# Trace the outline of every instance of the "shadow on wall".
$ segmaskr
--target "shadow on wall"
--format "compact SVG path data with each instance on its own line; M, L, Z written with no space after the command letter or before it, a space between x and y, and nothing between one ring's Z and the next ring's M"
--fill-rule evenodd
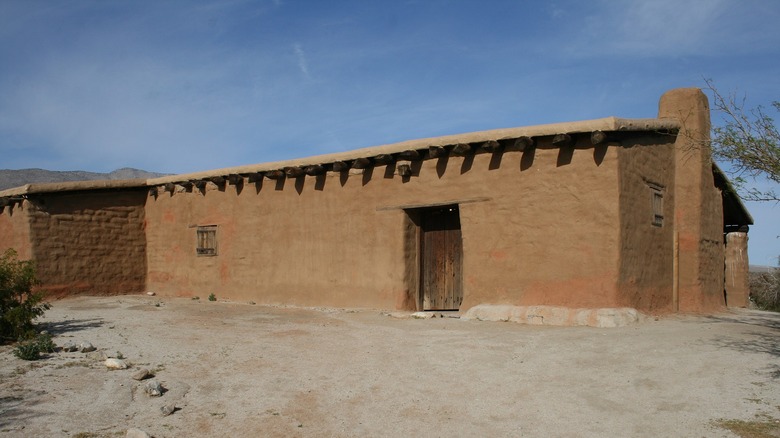
M404 184L423 172L423 161L435 159L435 173L440 180L448 171L452 172L452 157L460 158L459 174L466 174L474 168L476 156L489 154L487 170L498 170L505 164L504 153L520 153L519 172L527 171L533 167L538 150L557 150L556 167L563 167L571 164L576 155L590 154L596 167L602 165L610 147L630 148L656 145L667 142L672 144L676 138L672 135L662 137L660 141L658 136L649 136L641 138L630 138L630 142L624 142L626 133L611 133L608 141L595 142L583 134L558 136L538 140L527 138L527 142L522 144L508 140L491 141L482 146L471 144L458 144L448 150L440 146L431 146L429 151L416 151L412 154L380 154L373 158L365 157L347 161L346 168L344 162L339 162L341 171L334 170L329 163L305 167L293 167L265 172L249 177L248 183L255 185L256 194L263 189L265 177L273 180L273 190L283 191L290 183L299 195L306 189L306 178L314 178L314 190L323 191L327 180L326 172L339 172L339 184L344 187L350 179L359 177L362 185L367 185L380 174L383 179L400 178ZM228 181L239 195L244 189L244 180L229 177L211 177L210 182L215 181L219 190L224 192ZM188 192L196 190L205 195L209 179L181 183ZM357 173L349 169L361 169Z
M575 154L592 148L593 160L597 167L601 165L608 151L608 145L559 147L545 144L537 147L530 147L521 152L520 171L526 171L533 166L537 149L559 149L556 166L561 167L571 164ZM406 163L409 167L409 173L401 175L397 170L397 163L381 164L366 167L359 173L350 174L347 170L339 173L339 184L344 187L350 179L360 177L362 186L368 185L378 174L384 179L400 178L405 184L413 177L419 176L423 165L422 160L417 160ZM306 175L275 179L274 190L281 191L291 182L299 195L304 191ZM440 180L451 167L452 160L450 155L437 157L435 169L437 176ZM501 168L505 150L489 151L490 157L487 170L496 170ZM459 173L464 175L473 169L475 158L475 153L462 155ZM325 174L315 176L314 190L323 191L327 178ZM256 193L260 192L263 187L263 177L254 181ZM236 185L238 195L243 189L243 185Z

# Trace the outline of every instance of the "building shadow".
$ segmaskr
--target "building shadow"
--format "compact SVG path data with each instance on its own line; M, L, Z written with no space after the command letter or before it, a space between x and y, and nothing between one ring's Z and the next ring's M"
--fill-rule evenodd
M438 158L436 165L436 171L439 178L442 178L446 171L449 159L449 155L443 155Z
M461 167L460 174L464 174L471 170L473 166L474 159L475 155L473 154L468 154L463 157L463 161Z
M523 171L527 170L532 167L535 158L535 154L536 148L534 147L529 147L524 150L520 162L520 170Z
M605 157L609 147L605 144L601 144L594 147L593 157L596 165L599 166L601 165Z
M371 180L373 175L374 167L375 166L370 166L363 169L362 178L362 185L364 186L368 184Z
M574 146L560 146L558 156L557 158L556 167L560 167L571 164L575 148Z
M500 168L501 163L503 156L503 150L497 150L499 151L492 152L492 153L489 165L489 170L494 170Z
M315 175L315 182L314 189L317 191L323 191L324 189L325 182L326 178L326 174Z

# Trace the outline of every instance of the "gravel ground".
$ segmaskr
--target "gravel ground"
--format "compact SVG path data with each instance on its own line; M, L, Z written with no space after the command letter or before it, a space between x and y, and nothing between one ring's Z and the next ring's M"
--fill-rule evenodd
M0 347L0 434L13 437L87 437L124 436L128 428L139 428L156 437L231 436L306 436L321 437L407 436L714 437L736 437L717 423L721 420L774 421L780 417L780 314L743 310L711 316L672 316L621 328L545 327L493 322L466 321L450 317L417 320L372 310L308 309L144 296L84 297L56 301L42 320L58 345L89 340L99 351L90 354L58 352L33 363L13 357L11 345ZM149 397L131 376L138 368L149 368L167 391L160 397ZM107 370L102 360L120 353L131 366L126 370ZM167 404L177 407L174 413L164 417L159 408Z

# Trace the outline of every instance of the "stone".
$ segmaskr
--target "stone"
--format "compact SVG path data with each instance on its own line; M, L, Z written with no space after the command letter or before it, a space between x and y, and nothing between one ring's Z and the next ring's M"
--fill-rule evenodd
M126 438L152 438L149 434L142 430L137 428L131 428L127 430L126 434Z
M149 291L145 294L149 296L154 296L156 295L155 292Z
M76 344L71 341L67 341L62 347L62 351L67 352L75 352L79 350L79 348Z
M155 376L148 369L144 368L143 368L133 373L131 377L135 380L140 381Z
M126 363L123 360L115 358L107 358L104 363L107 368L112 369L127 369L128 367Z
M95 351L97 349L89 342L86 342L86 341L79 344L79 351L83 353Z
M428 319L433 318L435 317L435 313L431 312L416 312L411 315L412 318L417 319Z
M169 405L164 405L161 407L161 411L164 417L170 415L175 412L176 408L174 404L167 404Z
M163 391L162 385L156 380L152 380L147 382L144 388L145 393L146 393L150 396L154 397L158 397L162 395Z
M92 351L86 354L87 358L94 360L101 361L103 361L109 358L105 351L99 350L101 351Z

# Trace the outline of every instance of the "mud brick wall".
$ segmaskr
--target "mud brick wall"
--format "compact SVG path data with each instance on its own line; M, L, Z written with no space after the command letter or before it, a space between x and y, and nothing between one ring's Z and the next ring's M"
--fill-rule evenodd
M30 236L33 256L37 263L39 278L42 282L42 289L50 296L59 296L79 294L111 295L142 292L145 288L146 276L146 243L144 227L144 203L147 191L116 191L84 193L52 193L30 197Z
M0 208L0 253L4 252L8 249L14 249L17 253L20 260L27 260L31 258L31 245L29 231L29 217L28 212L30 205L26 200L22 202Z
M568 305L574 307L609 307L617 298L618 240L618 147L608 147L594 158L594 150L584 135L581 146L564 155L546 139L540 139L533 150L446 157L421 161L414 177L404 180L393 165L379 165L370 169L305 177L218 187L210 182L203 191L178 189L148 198L146 206L149 271L147 288L164 296L206 296L212 292L220 298L259 303L414 310L418 292L418 241L407 213L401 206L459 204L463 249L463 310L484 302L517 305ZM198 227L216 227L216 256L201 256L196 252Z

